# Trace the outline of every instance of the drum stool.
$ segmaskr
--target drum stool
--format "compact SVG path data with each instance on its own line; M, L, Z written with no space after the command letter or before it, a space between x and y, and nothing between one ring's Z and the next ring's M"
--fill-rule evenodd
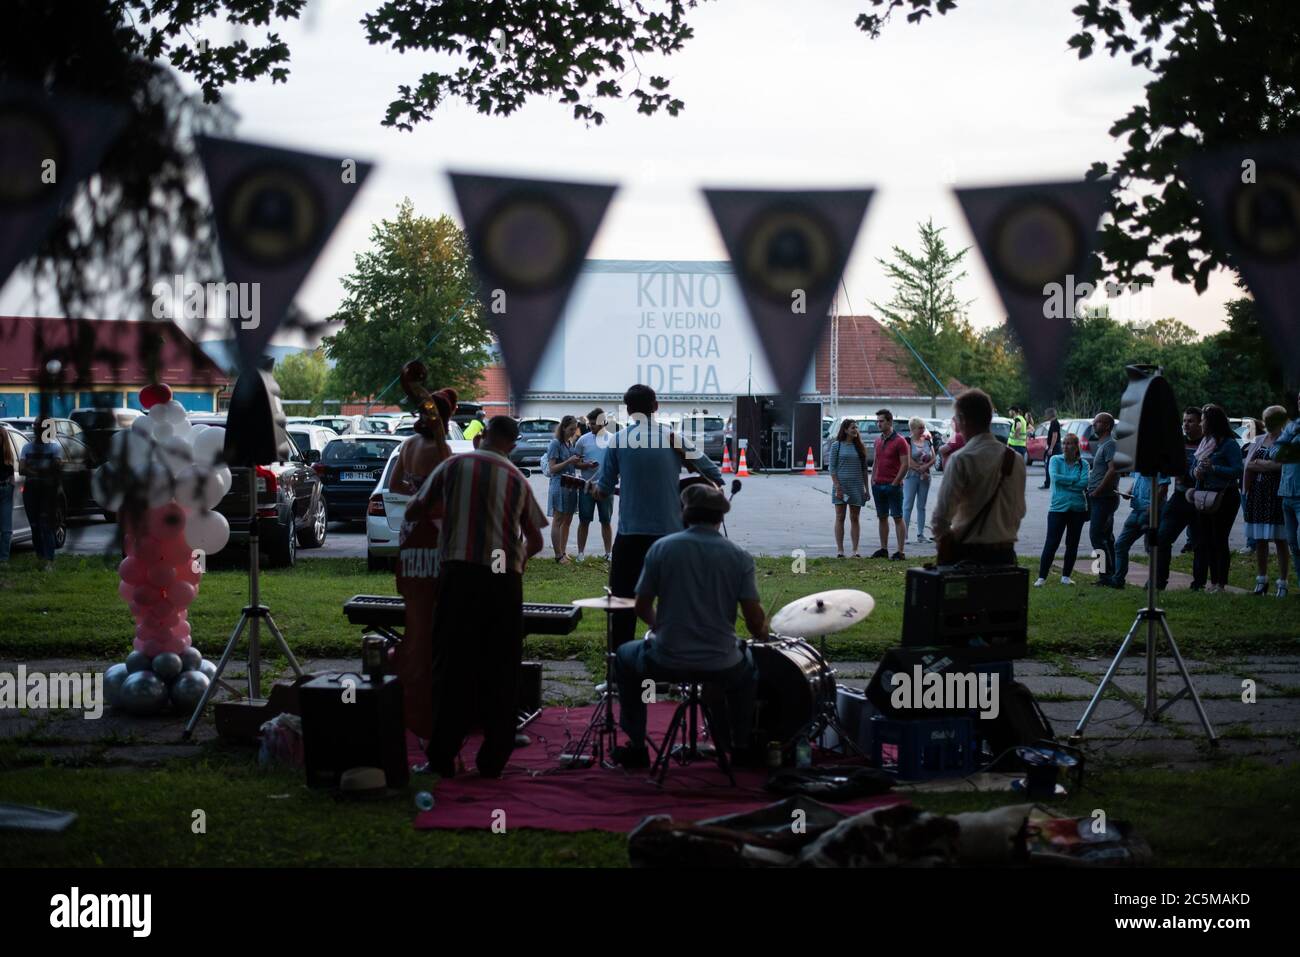
M651 778L657 777L657 783L662 786L670 761L674 755L674 743L680 736L680 746L676 754L679 764L686 765L700 756L698 741L701 715L714 737L714 751L718 766L727 776L732 786L736 785L727 751L730 746L726 723L714 719L726 713L725 697L720 694L715 696L722 706L715 710L705 699L704 682L705 674L691 675L675 675L682 697L670 720L666 734L657 751L657 757L651 769Z

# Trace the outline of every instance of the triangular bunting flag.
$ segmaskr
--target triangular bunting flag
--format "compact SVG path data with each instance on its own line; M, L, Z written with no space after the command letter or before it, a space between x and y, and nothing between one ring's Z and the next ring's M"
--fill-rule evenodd
M1292 382L1300 381L1300 140L1291 139L1224 148L1191 156L1181 166L1193 190L1204 203L1209 231L1241 275L1255 299L1263 328L1269 333L1271 350L1280 357Z
M371 169L371 164L350 159L327 157L219 138L198 137L198 150L209 184L220 252L227 282L237 284L238 299L227 292L228 313L242 368L254 368L268 342L284 319L301 284Z
M98 170L104 153L126 121L124 109L76 97L50 97L24 86L6 84L0 88L0 286L6 281L14 269L38 249L63 203L68 199L77 185Z
M1107 206L1112 185L1105 181L1073 181L1067 182L954 190L1006 309L1010 324L1020 342L1035 399L1048 399L1059 381L1070 342L1077 301L1088 296L1093 252L1096 244L1098 223Z
M869 189L845 190L770 191L705 189L705 193L734 268L752 320L786 407L795 401L814 354L848 258L874 191Z
M534 373L563 310L587 252L616 188L611 186L532 180L452 173L450 177L468 237L479 282L479 297L499 343L516 402L528 389Z

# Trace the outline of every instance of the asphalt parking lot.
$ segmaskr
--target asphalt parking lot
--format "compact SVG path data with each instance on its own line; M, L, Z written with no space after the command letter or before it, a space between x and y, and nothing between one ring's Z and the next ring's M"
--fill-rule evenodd
M835 555L830 479L824 471L815 477L782 473L752 475L744 481L727 521L728 535L755 555L788 556L801 549L808 558ZM1032 465L1026 487L1027 513L1022 525L1017 551L1025 555L1038 555L1044 538L1050 492L1041 488L1042 466ZM334 557L366 557L366 538L363 524L332 523L326 544L320 549L299 549L299 559ZM76 554L97 554L113 549L117 526L97 518L74 521L64 550ZM873 508L863 509L860 551L868 555L878 547L878 528ZM933 544L916 544L916 516L908 533L907 554L923 556L934 555ZM540 502L545 505L548 480L536 473L528 480ZM1230 543L1235 550L1244 546L1244 527L1240 518L1234 527ZM1114 523L1117 535L1130 509L1123 501ZM944 476L937 473L928 496L933 503ZM589 544L599 548L599 529L592 528ZM1086 529L1080 553L1088 552ZM576 522L569 547L572 552L576 535ZM617 501L613 520L617 527ZM32 546L14 546L21 551ZM1120 488L1128 489L1126 478Z

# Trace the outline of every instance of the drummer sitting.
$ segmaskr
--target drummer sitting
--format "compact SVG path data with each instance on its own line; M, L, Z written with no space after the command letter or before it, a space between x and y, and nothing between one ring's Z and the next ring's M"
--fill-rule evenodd
M719 526L730 505L721 491L705 484L690 485L681 494L685 530L662 538L650 547L636 590L636 614L651 627L643 642L630 641L617 648L616 666L622 726L629 739L626 746L614 749L614 759L625 768L646 768L651 764L645 741L647 690L652 680L710 683L726 695L733 752L748 743L758 677L750 654L735 634L736 605L740 605L749 633L757 640L767 639L767 621L759 599L752 556L719 533ZM728 743L716 739L715 746L726 748Z

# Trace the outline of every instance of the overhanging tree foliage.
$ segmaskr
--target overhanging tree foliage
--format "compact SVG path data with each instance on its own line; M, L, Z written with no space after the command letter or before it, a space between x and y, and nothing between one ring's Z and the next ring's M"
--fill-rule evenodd
M1116 163L1093 162L1088 174L1092 179L1109 174L1134 196L1115 196L1112 221L1103 227L1100 251L1110 271L1124 282L1146 278L1167 267L1178 281L1190 282L1203 292L1214 269L1233 264L1210 240L1199 206L1176 168L1179 160L1195 149L1300 133L1300 4L1289 0L1253 0L1237 3L1220 0L1081 0L1072 9L1081 27L1066 43L1081 59L1089 57L1100 44L1112 57L1127 56L1134 67L1150 71L1143 101L1113 123L1109 134L1125 141L1124 153ZM858 16L858 27L876 39L895 10L907 10L907 21L917 23L934 14L944 15L957 8L957 0L869 0L874 12Z

